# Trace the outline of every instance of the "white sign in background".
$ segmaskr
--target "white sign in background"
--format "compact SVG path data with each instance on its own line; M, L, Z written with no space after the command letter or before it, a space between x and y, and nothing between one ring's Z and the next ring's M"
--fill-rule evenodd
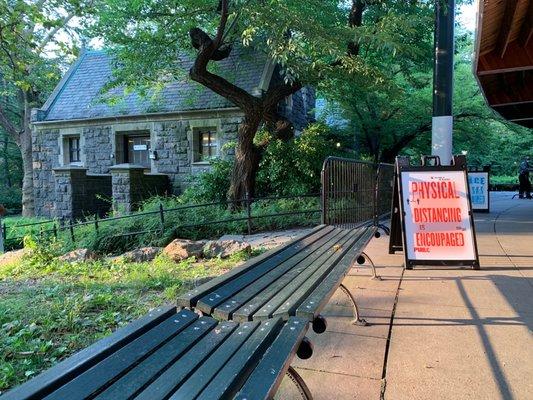
M437 261L454 260L476 260L473 232L470 219L466 178L465 173L461 171L401 171L402 195L405 228L407 259L412 260L433 260Z
M471 202L473 210L480 209L485 210L489 208L489 203L488 205L489 197L489 176L488 172L468 172L469 185Z

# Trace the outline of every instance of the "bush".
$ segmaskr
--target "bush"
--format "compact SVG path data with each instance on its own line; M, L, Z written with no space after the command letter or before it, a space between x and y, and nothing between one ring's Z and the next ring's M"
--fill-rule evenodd
M322 124L317 123L311 125L301 133L301 135L287 142L279 140L270 140L265 152L262 159L257 178L256 191L259 196L278 195L290 195L310 193L318 193L320 189L320 175L323 163L327 156L345 156L349 155L341 150L346 138L333 134L328 127Z
M0 204L4 205L5 208L7 208L8 212L13 211L17 211L21 210L22 206L22 192L20 188L16 187L8 188L3 186L0 190Z

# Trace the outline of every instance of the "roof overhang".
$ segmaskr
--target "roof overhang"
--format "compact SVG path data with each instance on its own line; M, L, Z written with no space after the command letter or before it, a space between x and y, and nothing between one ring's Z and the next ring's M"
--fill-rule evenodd
M474 72L487 102L490 107L500 114L503 118L526 127L533 128L533 0L479 0L479 7L474 65Z
M150 113L135 115L107 116L82 119L51 120L47 121L38 121L32 122L32 126L37 129L72 127L100 125L118 123L120 124L132 122L150 122L180 120L206 118L216 118L239 117L244 115L242 110L237 107L227 107L229 108L208 109L158 113Z

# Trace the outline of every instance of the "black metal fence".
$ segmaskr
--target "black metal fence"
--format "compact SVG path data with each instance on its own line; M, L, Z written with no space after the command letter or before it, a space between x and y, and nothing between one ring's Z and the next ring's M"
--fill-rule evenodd
M328 157L324 163L322 173L322 220L324 224L340 226L347 228L351 228L366 224L373 223L377 226L380 220L390 214L393 188L394 168L393 164L375 163L335 157Z
M317 223L321 214L322 223L350 228L369 223L379 224L379 220L390 214L393 185L394 169L393 164L374 163L334 157L330 157L325 160L322 172L322 193L291 196L284 196L253 198L248 197L240 200L197 204L188 204L166 209L161 203L156 210L106 218L92 216L83 221L66 220L51 220L20 224L1 224L0 230L7 249L21 248L25 237L29 236L35 239L41 239L61 236L77 243L87 232L87 228L96 233L105 225L112 225L126 219L139 219L140 223L130 225L136 229L127 229L123 232L113 233L110 239L121 237L133 237L145 234L159 235L172 233L176 236L185 231L195 229L206 229L214 225L225 226L224 224L240 224L238 229L250 233L257 231L256 224L260 219L284 219L300 216L309 216L309 222ZM315 199L316 203L271 213L267 207L262 208L261 204L283 200L294 200L297 199ZM215 208L228 209L237 203L243 207L239 210L228 214L211 212ZM197 210L203 217L191 219L181 219L175 217L192 211Z
M65 235L73 242L77 242L83 233L78 230L82 227L88 227L97 233L105 224L113 224L126 219L139 219L150 217L158 220L157 227L152 226L147 229L129 231L114 235L113 237L130 237L145 234L161 234L167 229L171 229L175 232L183 230L220 224L241 223L246 225L244 230L249 234L255 232L255 222L259 220L303 216L309 216L310 220L318 222L321 211L319 204L320 193L289 196L280 196L253 198L248 196L244 199L230 201L205 203L201 204L188 204L176 207L166 208L161 203L156 211L139 212L126 215L106 218L100 218L96 215L87 218L83 221L65 220L49 220L30 223L16 224L8 224L4 222L0 227L7 250L22 247L25 236L37 239L50 238ZM189 221L170 227L166 223L168 218L192 210L211 210L215 208L229 208L237 204L241 205L240 209L232 213L230 218L209 219L209 215L206 211L206 218L195 221ZM301 199L316 199L316 207L301 207L280 212L254 212L254 209L261 209L261 205L282 200L297 200Z

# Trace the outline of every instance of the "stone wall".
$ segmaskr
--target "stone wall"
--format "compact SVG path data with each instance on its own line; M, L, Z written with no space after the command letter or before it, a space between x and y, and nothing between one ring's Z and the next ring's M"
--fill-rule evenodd
M81 151L85 154L85 167L87 168L89 173L98 174L105 174L109 173L109 169L114 163L114 147L112 135L112 125L105 125L103 126L95 126L85 127L80 131L84 139L84 146Z
M161 174L145 174L143 166L137 166L129 164L123 164L111 167L113 207L115 211L122 214L126 214L137 209L142 201L154 196L168 194L169 188L169 179L167 175Z
M112 193L111 184L111 175L89 175L86 168L74 167L62 167L54 169L55 181L55 211L54 216L62 220L79 219L89 215L97 214L103 216L110 210Z
M35 131L32 139L33 163L34 197L36 214L40 216L49 217L53 217L55 212L55 203L56 199L55 184L55 178L53 172L53 168L59 167L59 148L58 143L59 129L44 129Z

